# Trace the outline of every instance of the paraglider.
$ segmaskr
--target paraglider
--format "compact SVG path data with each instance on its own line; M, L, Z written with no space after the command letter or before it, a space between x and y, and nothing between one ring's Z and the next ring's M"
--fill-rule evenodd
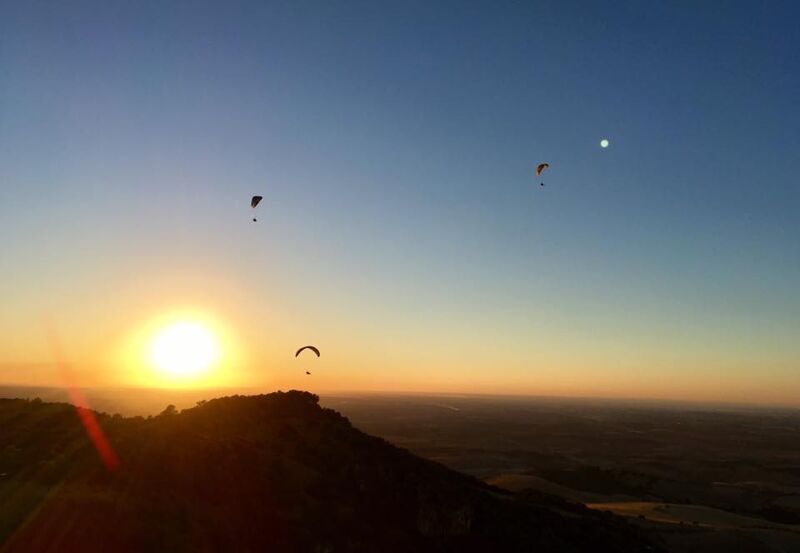
M549 169L550 165L549 163L541 163L537 165L536 170L536 174L537 176L541 176L544 171L544 170ZM543 180L540 184L542 186L544 186Z
M251 208L254 209L256 208L263 198L263 197L259 195L256 195L251 198ZM253 222L257 221L257 217L253 217Z
M297 350L295 357L299 356L300 353L305 350L308 349L312 351L316 354L317 357L320 357L320 351L314 346L310 345L306 345Z
M298 349L296 353L295 352L295 357L299 357L300 353L307 349L313 352L318 357L320 357L320 351L314 346L310 345L306 345ZM309 376L311 375L311 371L305 370L305 374Z

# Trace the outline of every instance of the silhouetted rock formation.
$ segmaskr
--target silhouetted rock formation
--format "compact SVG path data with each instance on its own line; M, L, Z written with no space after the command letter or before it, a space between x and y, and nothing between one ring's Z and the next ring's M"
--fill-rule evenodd
M316 395L295 391L258 396L236 396L212 400L178 413L172 408L151 419L97 415L122 464L112 473L101 465L70 405L20 400L0 400L0 474L0 536L5 551L264 551L329 553L350 552L468 551L639 552L654 549L636 529L613 515L594 512L551 496L533 493L509 494L358 431L340 413L319 407Z

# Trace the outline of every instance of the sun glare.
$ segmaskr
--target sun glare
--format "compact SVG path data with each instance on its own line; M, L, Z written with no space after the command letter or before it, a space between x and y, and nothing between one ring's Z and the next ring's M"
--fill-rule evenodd
M215 334L205 325L190 321L180 321L169 324L158 331L150 343L149 356L152 364L163 376L173 380L189 380L194 379L206 372L216 364L220 357L220 350L219 341Z

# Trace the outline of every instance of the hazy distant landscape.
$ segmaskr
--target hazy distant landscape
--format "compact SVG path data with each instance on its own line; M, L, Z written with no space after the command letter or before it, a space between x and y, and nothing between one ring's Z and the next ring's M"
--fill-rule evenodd
M800 551L800 450L796 436L800 435L800 410L673 402L626 401L544 398L510 398L467 396L361 396L325 398L325 404L346 414L356 426L419 454L512 491L531 488L634 518L634 522L657 532L674 551Z

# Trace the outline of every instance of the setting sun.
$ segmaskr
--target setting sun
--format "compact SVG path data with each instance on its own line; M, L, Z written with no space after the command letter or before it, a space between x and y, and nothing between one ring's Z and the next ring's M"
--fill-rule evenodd
M228 322L227 318L212 310L193 307L181 307L162 311L159 315L143 320L129 330L109 356L109 363L119 368L118 378L131 385L147 387L193 389L249 385L251 381L240 369L250 362L245 350L237 335L237 329Z
M152 340L149 347L149 358L154 367L165 376L174 379L189 379L194 378L206 372L219 360L220 354L219 340L210 329L199 323L188 321L179 321L171 324L159 330Z

